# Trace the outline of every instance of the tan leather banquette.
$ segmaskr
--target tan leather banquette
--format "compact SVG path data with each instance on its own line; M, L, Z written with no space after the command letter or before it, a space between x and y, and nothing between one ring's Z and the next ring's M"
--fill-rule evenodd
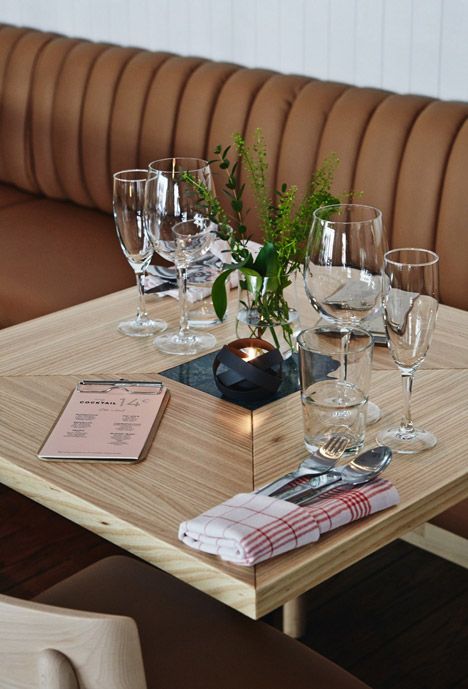
M261 126L268 146L272 190L285 181L303 188L319 162L333 151L341 161L335 177L335 191L362 190L362 201L382 209L391 246L421 246L436 250L440 256L441 302L468 310L468 103L446 102L415 95L399 95L372 88L362 88L201 59L100 44L19 27L1 26L0 33L0 326L11 325L133 284L133 277L119 249L111 216L111 172L127 168L145 167L150 160L175 155L210 157L217 144L229 145L233 132L241 132L248 138ZM463 503L449 514L449 527L468 536L468 504ZM256 227L249 228L259 239Z

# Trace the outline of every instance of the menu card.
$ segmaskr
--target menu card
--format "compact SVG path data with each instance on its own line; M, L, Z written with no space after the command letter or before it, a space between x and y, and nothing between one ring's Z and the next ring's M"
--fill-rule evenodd
M144 458L153 440L169 398L169 392L166 386L158 382L118 380L120 381L81 381L71 394L38 453L39 459L111 462L135 462Z

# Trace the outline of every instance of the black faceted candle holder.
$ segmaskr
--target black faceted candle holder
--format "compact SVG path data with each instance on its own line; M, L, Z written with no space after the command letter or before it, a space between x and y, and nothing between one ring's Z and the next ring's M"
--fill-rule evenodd
M242 338L234 341L224 346L217 354L213 362L213 374L217 388L225 398L238 402L252 402L265 399L274 395L277 391L281 383L283 358L279 350L269 343L259 338Z

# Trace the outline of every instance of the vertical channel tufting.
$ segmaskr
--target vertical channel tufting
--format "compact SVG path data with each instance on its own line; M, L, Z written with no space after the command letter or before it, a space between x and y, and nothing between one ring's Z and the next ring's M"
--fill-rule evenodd
M225 82L219 94L212 116L208 138L208 151L207 156L211 158L216 147L220 145L225 148L233 144L233 135L237 133L245 134L250 113L259 92L266 82L274 74L269 70L238 68ZM222 191L226 180L224 171L215 170L214 175L215 188L219 191L218 197L226 212L231 213L229 198ZM234 160L233 150L229 156ZM253 233L256 229L251 227Z
M81 41L66 54L57 84L54 106L52 128L52 145L54 162L57 173L67 198L83 206L93 206L93 202L88 193L85 185L81 151L81 137L82 117L89 77L96 59L107 49L106 45Z
M299 93L293 105L287 121L281 141L281 152L277 178L279 185L283 182L296 185L300 191L300 196L304 195L308 183L317 166L323 161L318 159L318 155L322 134L325 127L328 115L334 104L347 87L341 84L322 82L311 79ZM328 151L326 155L330 154L334 151Z
M270 193L284 181L304 189L315 167L333 151L341 158L334 185L335 192L362 191L362 201L382 208L392 247L410 244L435 248L441 256L441 300L468 309L468 195L465 191L468 142L468 104L439 101L425 97L390 94L376 89L366 89L206 60L100 44L37 31L0 25L0 179L24 190L39 192L50 198L69 199L79 204L111 211L111 173L117 169L146 165L150 160L173 155L211 156L217 144L228 146L238 130L251 142L255 128L263 128L270 164ZM260 240L255 212L248 216L249 231ZM252 193L245 191L245 206L253 206Z
M336 153L340 161L339 165L335 174L334 191L339 194L360 190L355 188L356 170L362 140L374 111L387 95L385 91L373 89L364 89L348 87L331 107L322 135L319 149L318 160L322 160L332 152Z
M0 132L6 132L6 128L3 119L3 112L8 106L6 102L5 85L5 81L7 76L10 59L17 43L28 29L4 26L0 30ZM4 136L0 133L0 178L7 179L8 174L3 145Z
M227 80L238 68L232 64L206 61L193 71L186 84L182 94L178 110L174 141L174 155L180 155L211 157L211 151L208 151L209 130L217 99L220 91Z
M237 68L230 76L223 85L218 96L211 120L207 148L210 157L217 145L225 147L231 144L235 133L245 133L250 112L259 91L265 83L274 74L269 70Z
M278 184L277 174L280 163L281 139L293 104L304 85L308 82L309 78L298 76L273 74L265 83L258 93L249 114L245 135L247 142L251 142L258 127L262 129L268 153L269 170L268 191L272 196ZM254 233L255 238L259 239L257 213L253 211L249 214L248 221L249 231ZM244 197L246 207L253 209L254 205L253 195L250 188L246 187ZM244 169L241 174L243 183L247 178Z
M468 310L468 203L467 180L468 124L468 103L465 118L461 127L453 139L442 189L435 249L440 257L440 283L441 301L456 307Z
M434 250L440 202L446 166L454 139L467 116L468 104L432 101L421 113L416 121L409 137L400 169L399 182L395 202L393 244L397 247L409 242L413 245Z
M79 41L60 37L52 40L44 47L37 61L31 95L30 123L31 133L31 147L33 171L35 182L39 190L45 195L52 198L62 199L67 197L56 169L53 153L53 133L52 128L55 105L57 85L65 59L69 52Z
M85 94L83 108L80 143L83 164L84 184L93 204L101 210L110 211L112 202L112 182L110 174L110 128L115 96L122 73L128 63L137 53L137 49L131 48L109 47L96 59L90 72L88 83Z
M119 170L137 167L146 168L150 161L140 153L142 123L151 84L158 70L171 55L167 53L153 53L145 51L140 51L127 64L122 74L116 91L110 131L110 164L109 177Z
M37 186L33 177L30 149L30 100L31 90L35 74L35 66L41 51L46 44L53 38L53 34L38 32L32 30L24 33L15 44L8 59L5 72L2 98L3 104L1 126L1 150L5 165L2 176L4 180L14 184L23 189L34 192L38 191Z
M430 99L419 96L403 96L388 94L374 112L361 143L354 184L354 190L362 192L361 202L377 206L382 212L390 244L392 239L394 203L401 163L409 136L415 121Z
M187 81L194 70L205 61L201 58L185 58L174 56L165 61L155 75L149 90L142 122L140 142L140 159L150 161L174 155L174 137L180 100Z

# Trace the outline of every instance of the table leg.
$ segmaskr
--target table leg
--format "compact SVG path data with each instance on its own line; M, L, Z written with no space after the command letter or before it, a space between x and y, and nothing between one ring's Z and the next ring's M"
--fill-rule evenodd
M283 605L283 631L285 634L294 638L299 638L305 634L306 628L306 605L305 596L303 595L289 601Z

